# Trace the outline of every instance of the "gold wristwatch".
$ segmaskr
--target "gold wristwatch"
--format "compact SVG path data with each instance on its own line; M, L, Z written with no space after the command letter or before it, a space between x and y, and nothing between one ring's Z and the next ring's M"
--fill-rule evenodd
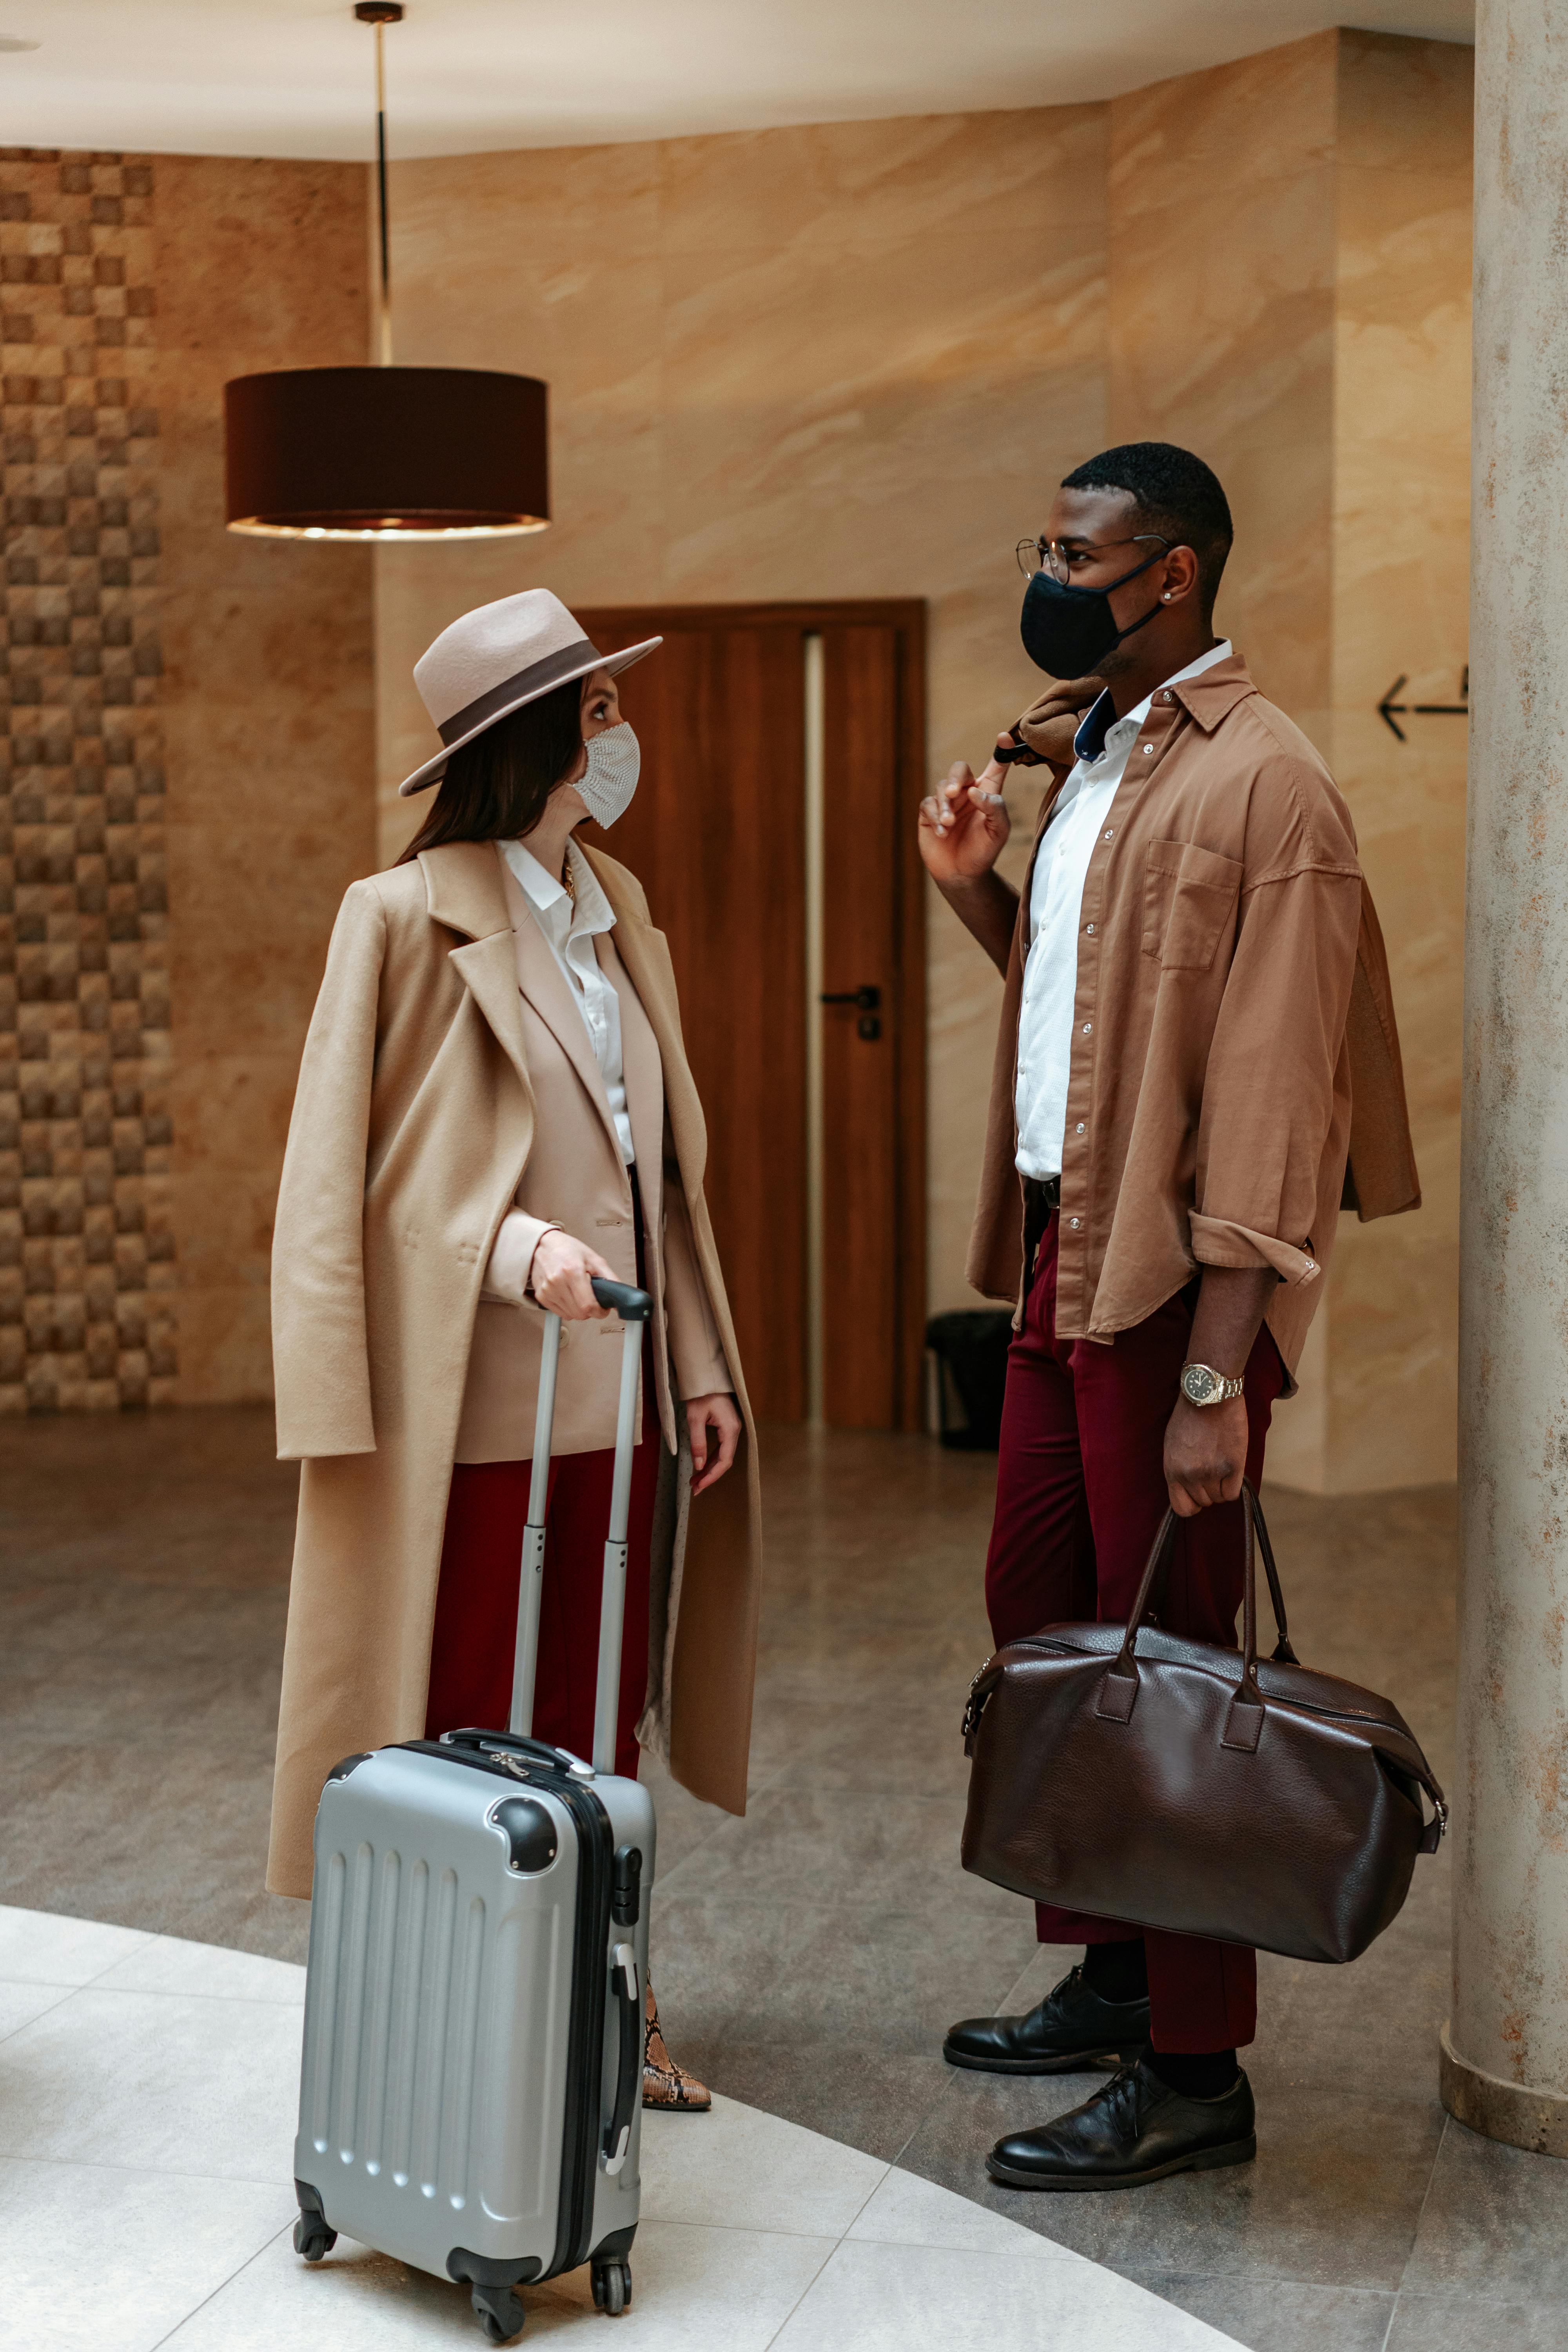
M1229 1377L1203 1363L1191 1361L1184 1365L1180 1377L1180 1387L1185 1399L1196 1407L1203 1407L1239 1398L1244 1391L1244 1376Z

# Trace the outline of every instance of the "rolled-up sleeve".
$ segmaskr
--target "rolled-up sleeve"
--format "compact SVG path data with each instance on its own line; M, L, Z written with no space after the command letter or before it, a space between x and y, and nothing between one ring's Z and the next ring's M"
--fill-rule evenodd
M1228 1267L1270 1266L1286 1284L1310 1283L1319 1273L1313 1229L1324 1150L1336 1113L1336 1087L1356 961L1362 881L1353 865L1307 864L1262 878L1243 895L1236 950L1216 1022L1205 1078L1191 1231L1193 1254L1200 1264Z

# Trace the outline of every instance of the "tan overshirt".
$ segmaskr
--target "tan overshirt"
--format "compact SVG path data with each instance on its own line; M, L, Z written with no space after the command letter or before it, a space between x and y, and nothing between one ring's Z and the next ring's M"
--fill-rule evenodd
M1308 738L1259 693L1235 654L1200 675L1158 689L1094 848L1083 890L1061 1187L1057 1331L1105 1342L1143 1320L1205 1265L1272 1267L1281 1278L1266 1319L1293 1375L1344 1199L1366 1218L1419 1205L1387 971L1347 807ZM1030 860L1011 951L994 1070L982 1184L967 1271L971 1284L990 1297L1016 1298L1023 1268L1022 1219L1014 1105ZM1037 849L1066 768L1042 807Z

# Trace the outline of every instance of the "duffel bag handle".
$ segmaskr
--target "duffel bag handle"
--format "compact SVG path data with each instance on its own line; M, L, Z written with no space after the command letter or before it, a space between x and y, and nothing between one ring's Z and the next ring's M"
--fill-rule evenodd
M1256 1549L1261 1545L1278 1633L1274 1660L1299 1664L1289 1642L1281 1587L1259 1500L1250 1482L1244 1478L1242 1486L1244 1543L1244 1613L1241 1675L1227 1715L1222 1746L1255 1752L1261 1730L1265 1705L1257 1683ZM1095 1707L1099 1717L1125 1724L1131 1719L1139 1689L1135 1641L1147 1618L1155 1582L1173 1544L1177 1522L1173 1509L1168 1508L1153 1542L1118 1655L1104 1676Z

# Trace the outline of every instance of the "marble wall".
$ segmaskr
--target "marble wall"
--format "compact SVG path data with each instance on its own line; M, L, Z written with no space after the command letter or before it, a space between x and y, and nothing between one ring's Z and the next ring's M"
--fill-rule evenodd
M1451 1476L1462 722L1413 718L1401 745L1375 713L1380 694L1404 670L1411 700L1455 700L1464 658L1469 52L1455 46L1335 32L1089 108L855 124L630 146L421 161L392 175L399 357L519 367L551 381L556 525L541 539L376 554L381 854L395 856L415 816L390 794L432 740L408 672L428 638L466 605L540 581L581 602L920 593L931 602L931 770L979 749L1034 684L1016 641L1017 584L1005 551L1041 515L1061 471L1109 440L1164 436L1199 448L1226 480L1239 532L1220 611L1265 688L1318 741L1351 797L1389 939L1428 1207L1397 1224L1345 1225L1298 1399L1278 1423L1278 1469L1297 1484L1358 1487ZM930 1297L932 1308L970 1302L962 1276L998 991L952 917L930 907ZM1014 785L1016 867L1037 803L1024 779Z
M1369 1225L1343 1219L1326 1304L1322 1465L1310 1483L1340 1492L1453 1478L1456 1467L1460 1076L1468 721L1444 713L1400 716L1401 744L1376 711L1402 675L1404 703L1458 706L1468 658L1473 52L1466 47L1340 33L1335 370L1331 766L1354 814L1363 860L1388 943L1424 1207L1415 1214Z
M1568 1546L1563 1474L1568 1456L1568 1266L1564 1261L1564 1106L1568 1101L1568 653L1560 617L1568 600L1568 445L1563 389L1568 371L1568 283L1564 283L1562 193L1568 177L1567 6L1563 0L1481 0L1477 24L1474 650L1477 725L1470 783L1465 1037L1460 1381L1462 1399L1459 1678L1454 1823L1453 2011L1440 2035L1443 2104L1471 2131L1561 2159L1568 2155ZM1561 2167L1509 2166L1515 2200L1530 2195L1537 2170L1561 2180Z
M1109 434L1112 442L1164 438L1193 448L1216 468L1232 506L1237 535L1216 618L1244 650L1260 684L1325 750L1331 670L1328 608L1331 580L1336 160L1336 37L1332 34L1134 92L1110 105Z
M174 1218L178 1244L179 1399L210 1402L271 1394L268 1286L272 1213L299 1058L335 908L350 879L374 868L372 584L369 550L235 537L223 528L222 383L261 368L363 362L369 336L365 171L353 164L173 157L158 159L156 397L162 424L163 639L169 878Z
M517 367L551 382L555 526L541 538L376 551L383 855L395 855L417 814L388 795L434 740L408 673L437 629L470 604L540 582L577 603L915 595L930 600L931 763L979 754L1033 694L1037 677L1019 648L1014 541L1040 522L1054 482L1105 439L1106 113L1095 107L847 124L623 146L429 160L396 166L392 176L396 349L405 361ZM963 1279L1000 984L944 907L930 911L930 1257L932 1307L973 1303Z
M1220 612L1268 691L1321 742L1350 795L1390 939L1428 1208L1396 1225L1344 1229L1299 1401L1280 1419L1275 1463L1300 1484L1363 1486L1450 1472L1462 724L1413 717L1397 744L1374 704L1402 671L1408 700L1453 700L1464 658L1468 52L1441 45L1334 32L1099 106L847 124L641 144L423 160L393 170L396 352L403 361L521 368L552 384L555 526L540 539L366 551L233 539L221 529L221 383L248 368L362 359L367 345L366 177L361 166L160 157L133 334L145 386L140 525L158 537L132 635L113 644L158 740L161 807L108 817L163 828L125 855L167 858L168 918L144 908L135 1000L169 1026L141 1169L124 1169L110 1252L157 1269L159 1333L127 1309L93 1351L40 1305L37 1354L71 1355L67 1381L0 1339L0 1389L35 1402L120 1402L120 1386L196 1401L266 1394L269 1219L297 1061L333 909L347 880L395 856L419 814L394 789L432 740L409 671L436 631L469 604L542 581L578 604L919 595L930 605L930 766L980 752L1037 683L1017 644L1014 540L1039 523L1060 473L1113 438L1176 437L1210 456L1230 488L1240 534ZM930 1304L968 1304L963 1271L999 990L987 965L935 898L929 908ZM11 274L41 266L17 221L0 219ZM1016 871L1037 803L1024 777L1014 784ZM14 663L48 667L22 599ZM6 301L18 319L55 299L42 281ZM92 296L110 332L120 289Z
M1349 800L1389 950L1425 1206L1415 1215L1366 1226L1344 1218L1294 1401L1277 1417L1269 1466L1282 1481L1330 1492L1451 1479L1455 1464L1458 1139L1466 726L1458 717L1407 716L1398 741L1376 705L1403 673L1403 701L1457 704L1466 660L1471 51L1459 46L1340 31L1131 94L1110 105L1110 435L1178 439L1207 457L1227 485L1238 536L1217 614L1260 684L1316 740Z

